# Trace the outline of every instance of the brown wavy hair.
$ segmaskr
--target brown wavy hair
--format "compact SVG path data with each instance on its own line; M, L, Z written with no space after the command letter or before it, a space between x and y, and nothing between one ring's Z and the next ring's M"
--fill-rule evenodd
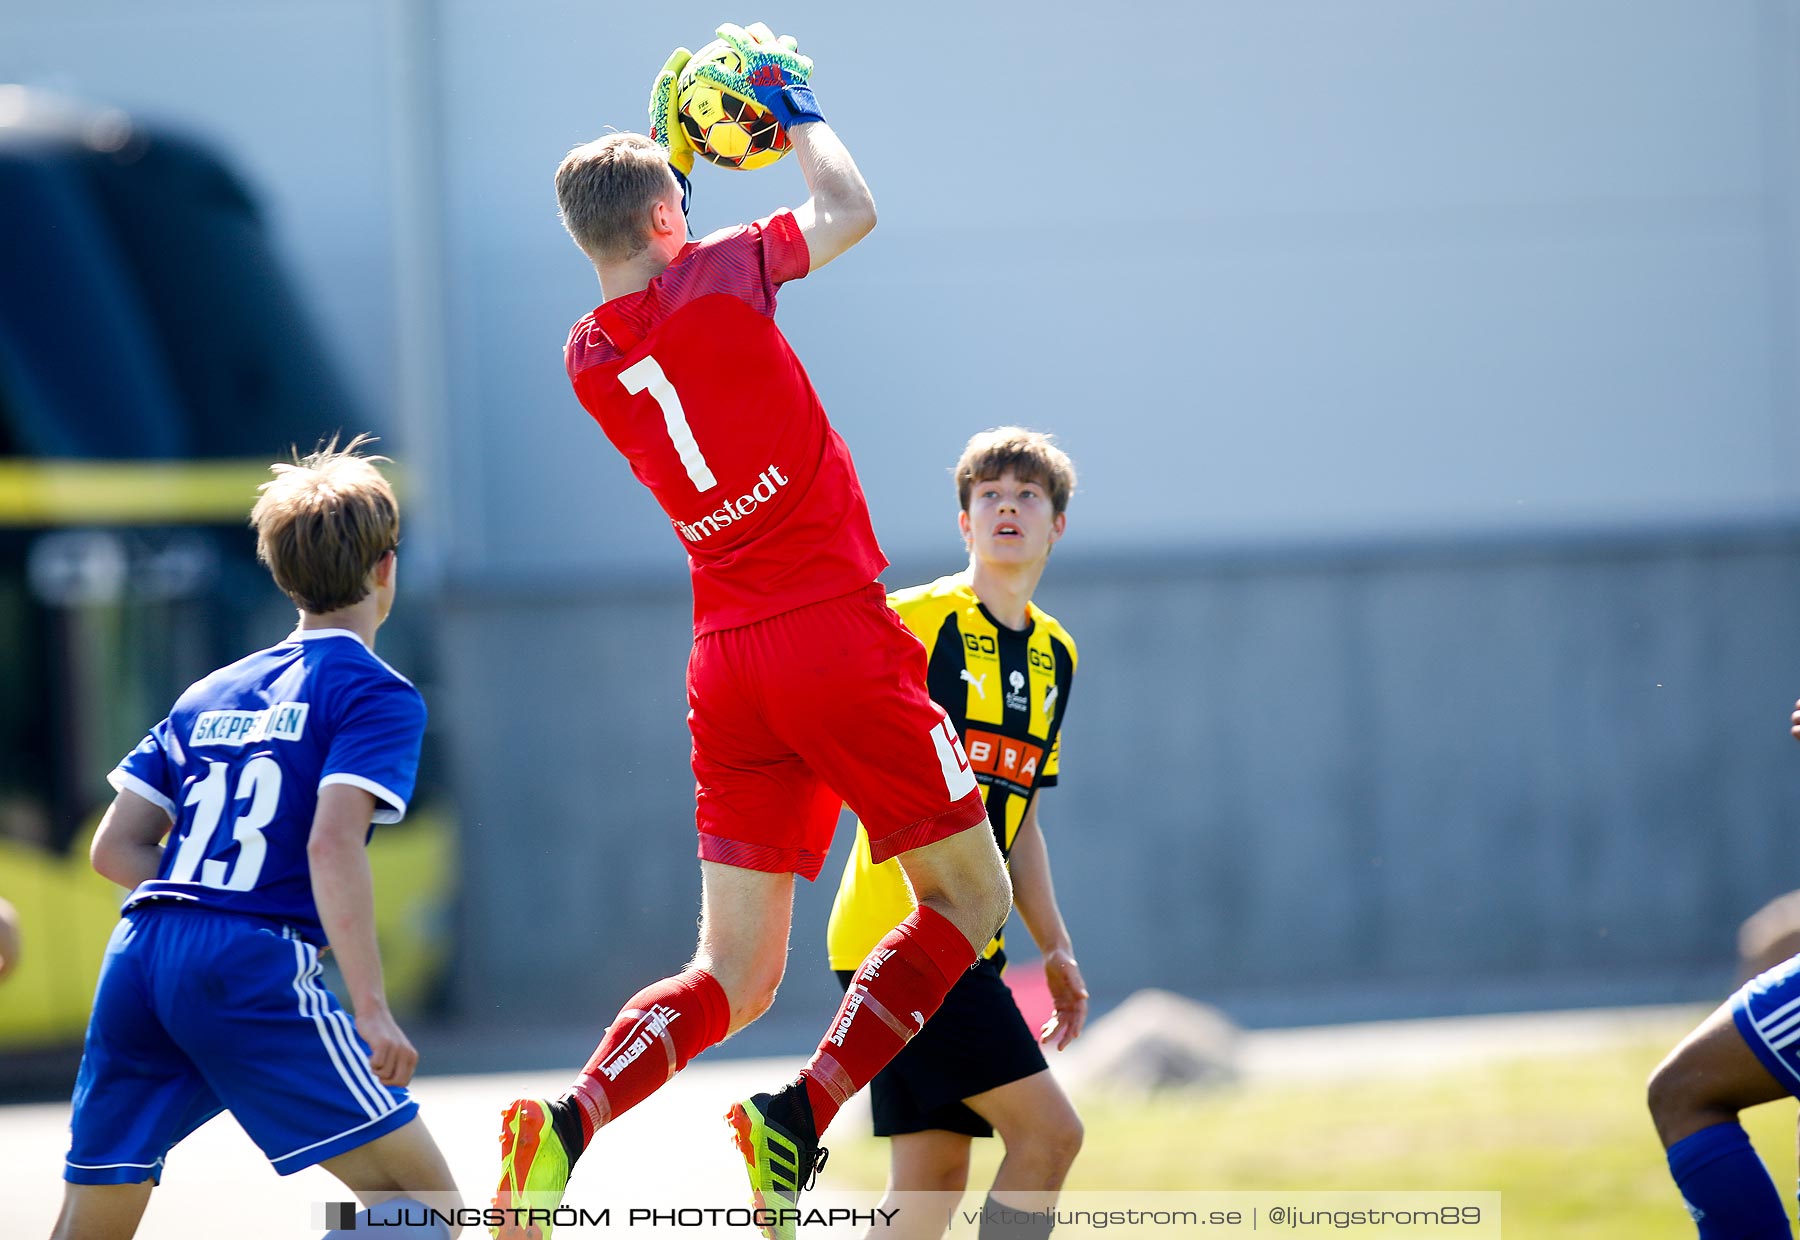
M392 486L376 467L390 458L360 454L374 438L364 433L340 448L335 437L308 456L270 466L274 478L262 484L248 523L257 531L257 557L269 568L276 583L300 609L317 615L359 603L369 592L369 577L379 559L399 544L399 509Z
M1063 514L1077 483L1075 467L1069 456L1055 444L1053 436L1018 426L1004 426L980 432L971 438L953 470L960 505L963 511L968 511L972 488L977 482L996 479L1009 472L1022 481L1035 482L1044 488L1052 503L1054 513Z

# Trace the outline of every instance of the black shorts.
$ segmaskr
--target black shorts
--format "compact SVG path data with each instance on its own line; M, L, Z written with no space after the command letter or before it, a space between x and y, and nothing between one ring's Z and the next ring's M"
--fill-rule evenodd
M982 959L959 980L926 1025L870 1083L874 1136L887 1137L931 1130L945 1130L974 1137L992 1137L993 1128L962 1100L1047 1070L1047 1062L993 959ZM841 985L847 990L855 971L835 971Z

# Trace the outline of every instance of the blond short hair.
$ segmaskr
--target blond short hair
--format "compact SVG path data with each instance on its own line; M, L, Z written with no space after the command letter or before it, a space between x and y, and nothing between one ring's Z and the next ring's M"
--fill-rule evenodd
M646 136L633 133L614 133L572 149L561 162L554 177L561 221L578 246L594 261L618 262L633 258L647 246L649 238L649 214L654 204L670 196L673 181L664 150Z
M968 511L972 489L977 482L997 479L1009 472L1022 481L1034 482L1043 487L1051 500L1054 514L1064 512L1078 480L1072 459L1055 442L1052 435L1016 426L1004 426L979 432L970 439L953 470L961 510Z
M276 584L303 611L320 615L360 602L369 592L369 576L380 558L399 545L399 513L395 493L375 465L390 460L384 456L362 456L359 451L374 439L364 433L339 449L335 436L309 456L271 465L274 478L262 484L248 523L257 531L257 558L269 567Z

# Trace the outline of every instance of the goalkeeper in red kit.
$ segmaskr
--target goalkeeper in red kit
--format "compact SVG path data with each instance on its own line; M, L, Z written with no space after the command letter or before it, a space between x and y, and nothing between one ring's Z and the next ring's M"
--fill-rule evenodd
M578 399L664 510L691 566L695 636L687 674L703 900L697 951L686 968L630 997L564 1096L513 1102L502 1121L503 1171L494 1204L514 1220L497 1235L548 1234L572 1165L597 1135L696 1056L766 1011L785 970L795 875L817 876L844 802L864 823L876 861L897 856L919 906L874 946L797 1080L732 1105L726 1116L749 1169L761 1227L770 1237L794 1235L798 1197L824 1160L818 1138L839 1110L921 1028L1007 917L1012 894L975 779L954 727L926 691L926 651L887 605L877 575L886 567L850 455L774 319L778 289L838 258L874 228L875 204L847 148L823 120L809 83L812 63L761 25L718 29L743 59L739 72L710 63L697 71L708 83L769 110L790 138L811 195L802 205L689 242L684 211L694 155L676 119L676 80L689 55L678 49L653 85L649 137L619 132L572 150L555 173L562 222L597 271L604 301L571 329L564 360Z

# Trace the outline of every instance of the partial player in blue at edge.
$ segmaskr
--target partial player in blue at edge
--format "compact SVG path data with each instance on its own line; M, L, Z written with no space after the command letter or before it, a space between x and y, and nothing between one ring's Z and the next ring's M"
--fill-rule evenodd
M1793 956L1752 977L1683 1039L1656 1068L1648 1083L1648 1105L1672 1175L1701 1240L1791 1240L1790 1211L1738 1118L1742 1111L1789 1096L1800 1097L1800 956ZM1800 704L1797 700L1790 719L1791 736L1800 741Z
M64 1205L52 1240L109 1240L134 1236L172 1146L227 1108L282 1175L322 1164L355 1193L389 1238L453 1236L419 1201L446 1213L459 1206L449 1168L406 1090L419 1056L388 1010L375 932L372 881L365 847L375 825L400 821L413 790L427 710L417 689L372 651L395 597L399 515L395 496L359 437L340 451L334 443L295 463L275 464L251 515L260 558L301 613L293 634L194 683L108 778L118 793L94 836L94 869L130 890L102 966L75 1091ZM320 981L320 956L330 945L355 1009L354 1020ZM245 1235L265 1229L245 1219Z

